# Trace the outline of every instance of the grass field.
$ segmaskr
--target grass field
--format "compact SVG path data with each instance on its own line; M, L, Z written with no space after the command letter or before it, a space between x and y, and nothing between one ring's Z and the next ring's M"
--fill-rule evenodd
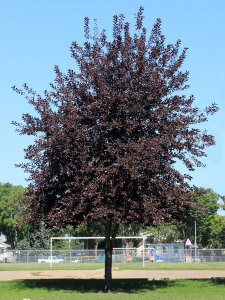
M0 299L15 300L21 300L25 299L36 300L92 300L145 300L143 299L152 300L220 300L225 299L225 278L213 278L215 279L161 280L133 279L113 279L113 292L109 294L102 292L104 285L104 280L100 279L36 279L11 281L0 282ZM145 270L225 270L225 263L192 263L188 264L184 263L146 263ZM12 263L2 263L0 266L0 271L28 270L33 271L50 270L50 264L44 263L26 263L22 264ZM104 269L104 263L61 263L59 264L53 264L52 270L85 270ZM116 269L125 270L139 270L143 269L141 263L134 263L132 264L126 263L124 264L115 264Z
M225 263L146 263L144 269L149 270L225 270ZM0 272L5 270L9 271L20 270L29 270L34 271L47 270L51 269L50 264L46 263L2 263L0 266ZM91 270L100 269L104 268L104 263L57 263L52 265L52 270ZM113 267L120 270L139 270L143 268L141 263L121 263L119 264L114 264Z
M225 279L191 280L170 280L150 281L141 279L131 280L113 280L114 291L109 294L102 293L102 288L104 285L104 280L90 280L66 279L56 280L46 279L44 280L29 280L5 282L0 282L0 291L1 299L14 300L21 300L25 299L36 300L70 300L74 299L83 300L122 300L139 300L146 299L151 300L155 299L160 300L220 300L224 299L225 291Z

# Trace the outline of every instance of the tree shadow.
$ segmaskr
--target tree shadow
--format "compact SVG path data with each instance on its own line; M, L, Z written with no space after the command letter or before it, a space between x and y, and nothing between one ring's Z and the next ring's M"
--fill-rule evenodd
M212 278L211 280L212 284L217 285L225 285L225 278L217 277L219 278Z
M217 285L225 285L225 278L221 277L213 277L215 278L201 279L181 279L181 281L186 280L195 282L199 282L200 283L210 285L208 284L216 286ZM177 281L178 283L178 280Z
M190 281L188 282L199 283L204 289L204 286L210 286L208 285L215 286L220 286L224 285L225 287L225 278L221 277L214 277L216 278L212 278L196 279L179 279L175 280L174 285L179 286L183 286L186 284L183 282Z
M99 292L103 291L104 287L104 279L31 279L29 280L24 280L20 281L19 287L22 288L26 287L27 288L43 288L47 290L58 290L75 291L81 293L88 293ZM155 290L159 288L166 288L174 285L176 283L172 280L153 280L149 281L148 279L145 278L141 279L113 279L113 292L132 293L137 293L146 291Z

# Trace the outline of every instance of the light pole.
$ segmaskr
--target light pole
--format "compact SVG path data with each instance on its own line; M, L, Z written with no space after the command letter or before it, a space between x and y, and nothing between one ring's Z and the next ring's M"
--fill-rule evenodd
M194 221L195 235L195 243L194 241L195 249L195 263L197 260L197 230L196 221Z

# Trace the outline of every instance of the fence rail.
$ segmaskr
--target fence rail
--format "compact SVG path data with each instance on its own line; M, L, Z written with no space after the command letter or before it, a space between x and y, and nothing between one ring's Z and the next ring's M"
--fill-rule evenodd
M145 248L144 251L137 248L118 248L113 250L113 254L112 259L114 264L119 263L133 263L145 261L146 263L151 262L182 262L180 263L189 262L225 262L225 249L185 249L161 251L151 248ZM53 250L52 257L50 250L9 250L0 252L0 263L50 263L89 263L104 262L105 258L104 250L74 250Z

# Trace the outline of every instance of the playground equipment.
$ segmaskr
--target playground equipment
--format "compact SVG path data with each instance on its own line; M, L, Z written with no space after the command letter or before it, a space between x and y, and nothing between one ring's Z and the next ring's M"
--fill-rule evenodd
M51 237L50 240L50 254L51 260L50 265L52 268L53 258L52 260L53 254L53 240L83 240L104 239L106 238L101 236L93 237L75 237L67 236L65 237ZM147 235L142 235L140 236L119 236L114 238L117 239L142 239L142 249L143 247L142 256L142 264L144 269L145 263L145 244L147 237Z

